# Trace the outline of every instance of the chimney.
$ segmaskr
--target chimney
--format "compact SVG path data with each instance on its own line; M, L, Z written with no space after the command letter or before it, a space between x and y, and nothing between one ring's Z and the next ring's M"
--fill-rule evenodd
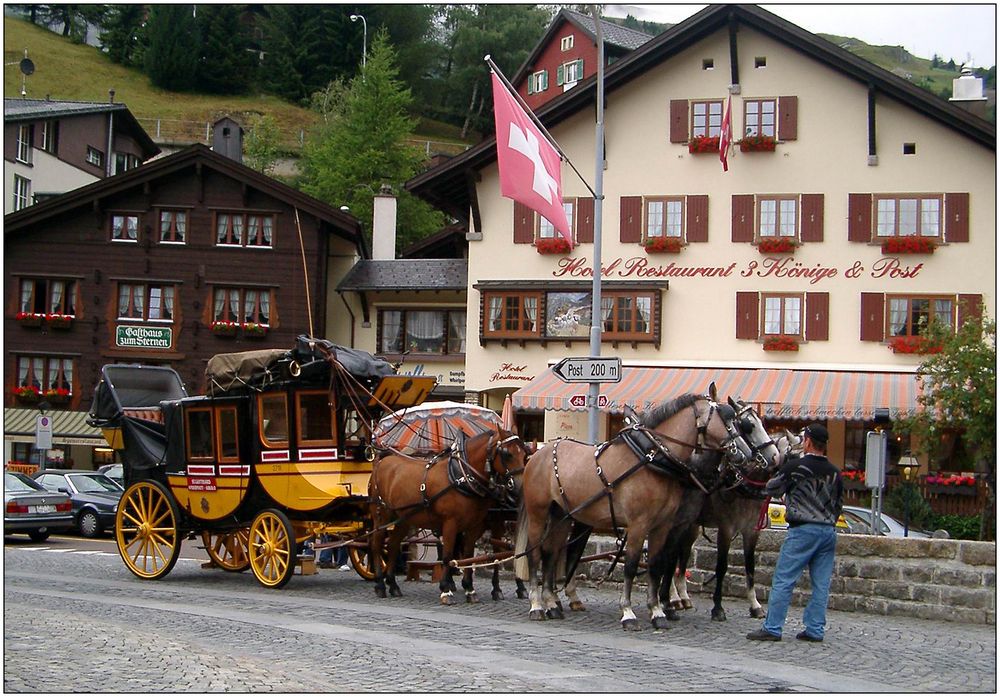
M953 97L948 100L958 106L981 118L986 118L986 104L987 100L983 92L983 80L973 75L972 69L968 67L963 67L959 78L953 80Z
M378 194L374 197L372 230L373 234L372 248L374 260L395 260L397 200L390 186L383 184Z

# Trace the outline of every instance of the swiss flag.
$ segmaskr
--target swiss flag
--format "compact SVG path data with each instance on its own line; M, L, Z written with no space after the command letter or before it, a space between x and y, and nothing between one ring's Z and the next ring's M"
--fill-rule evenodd
M732 140L731 115L731 94L728 99L725 114L721 126L719 145L720 149L720 160L722 163L724 171L728 171L728 154Z
M527 206L547 219L560 234L573 246L571 230L562 205L561 172L561 158L555 149L541 133L500 80L495 72L491 72L495 115L497 154L502 195Z

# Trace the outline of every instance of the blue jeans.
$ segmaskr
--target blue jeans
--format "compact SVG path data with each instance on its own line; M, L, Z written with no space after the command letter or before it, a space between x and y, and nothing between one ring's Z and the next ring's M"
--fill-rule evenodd
M811 586L811 595L803 614L803 622L808 635L822 639L825 631L827 605L834 562L836 543L836 532L834 526L818 524L804 524L789 528L774 571L771 590L768 600L768 613L762 628L780 638L794 588L804 568L809 567Z
M345 565L348 561L348 556L346 547L342 547L334 548L332 547L321 550L318 559L319 563L334 563L338 566ZM321 535L321 541L326 542L330 541L329 535Z

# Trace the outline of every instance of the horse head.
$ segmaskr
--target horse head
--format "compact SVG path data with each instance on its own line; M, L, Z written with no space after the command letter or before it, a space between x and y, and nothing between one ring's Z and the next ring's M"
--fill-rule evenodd
M734 424L738 429L744 441L751 451L751 455L743 471L744 477L751 477L756 480L767 479L783 462L785 453L778 446L765 429L762 420L750 405L740 400L728 397L728 404L735 414Z
M669 442L691 447L691 454L716 453L724 454L728 463L741 464L752 456L752 452L740 433L729 423L736 417L727 405L721 405L713 399L714 382L708 395L687 394L662 404L643 416L641 426L657 433ZM689 423L672 418L685 411L690 406L693 417ZM689 456L680 459L690 460Z
M487 450L486 465L487 473L495 484L512 492L517 488L516 482L524 470L527 459L530 454L529 449L517 434L501 428L496 431L492 431Z

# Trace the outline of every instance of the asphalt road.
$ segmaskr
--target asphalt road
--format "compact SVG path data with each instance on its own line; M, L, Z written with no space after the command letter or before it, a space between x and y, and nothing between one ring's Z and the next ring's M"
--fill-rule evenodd
M489 601L489 579L476 578L483 603L440 607L436 583L401 582L404 598L378 600L369 584L352 572L324 570L313 576L295 576L283 590L266 590L249 573L235 574L200 568L207 557L196 542L185 542L176 569L159 581L141 581L125 569L110 538L94 541L55 536L42 545L17 537L4 540L4 692L520 692L996 692L996 628L831 611L826 641L817 645L793 640L800 627L801 608L792 607L784 642L748 642L743 635L759 626L734 599L728 603L730 621L716 624L709 618L710 598L696 596L695 608L664 632L649 626L642 588L632 596L643 630L627 634L618 625L617 588L581 589L589 611L568 614L564 621L529 622L527 601L515 599L511 576L504 581L505 601Z

